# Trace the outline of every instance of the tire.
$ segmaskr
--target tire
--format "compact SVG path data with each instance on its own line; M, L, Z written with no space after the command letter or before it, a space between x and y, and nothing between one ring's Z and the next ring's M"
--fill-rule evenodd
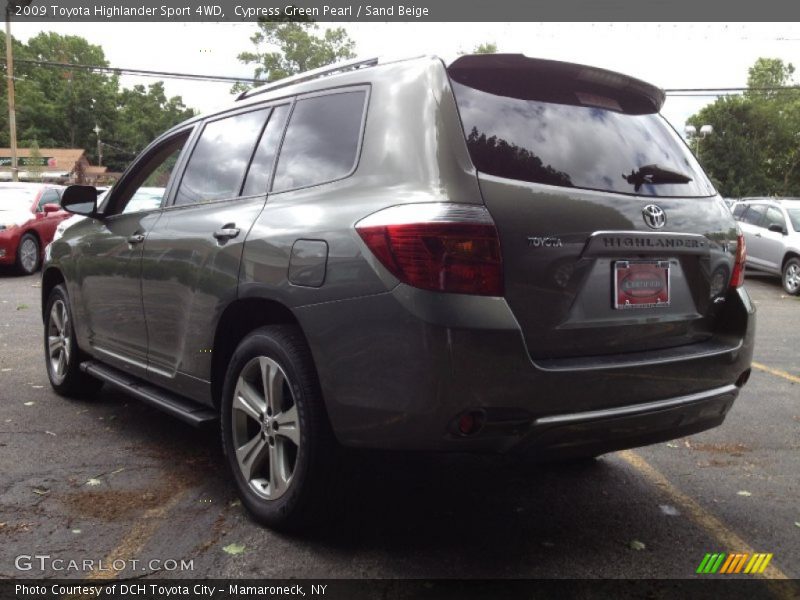
M782 284L786 293L792 295L800 295L800 258L794 257L786 261L783 267L782 274Z
M62 396L84 398L93 396L102 386L102 382L80 371L79 366L83 356L77 344L69 302L65 287L57 284L51 291L47 301L44 317L44 344L46 369L50 383L55 392Z
M41 253L38 240L32 233L26 233L21 238L17 248L16 265L18 271L25 275L30 275L37 271L40 265Z
M221 429L223 451L242 502L256 521L278 530L298 530L321 522L333 506L335 473L339 455L338 446L331 430L310 351L300 330L294 326L278 325L257 329L242 340L231 358L223 387ZM264 388L273 390L268 395Z

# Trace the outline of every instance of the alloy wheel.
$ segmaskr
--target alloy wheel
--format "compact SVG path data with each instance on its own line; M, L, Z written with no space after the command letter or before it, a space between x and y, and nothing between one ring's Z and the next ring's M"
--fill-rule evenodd
M27 274L34 271L38 260L38 246L35 240L31 239L30 237L26 237L21 243L19 251L20 255L20 264Z
M241 474L250 487L259 497L269 500L280 498L289 488L301 448L300 425L294 396L287 375L277 362L267 357L259 356L250 360L242 370L236 384L232 404L232 440L236 456L236 461Z
M787 292L794 294L800 290L800 265L794 262L787 266L784 275L784 286Z
M51 375L56 383L61 383L66 375L71 353L71 325L66 305L63 300L59 299L52 304L49 319L47 333L47 340L48 354L51 371Z

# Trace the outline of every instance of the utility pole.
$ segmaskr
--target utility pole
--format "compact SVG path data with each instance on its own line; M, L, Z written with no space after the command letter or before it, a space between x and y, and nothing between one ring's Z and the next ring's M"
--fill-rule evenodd
M6 12L6 37L7 79L9 119L11 161L11 175L12 181L18 181L17 135L16 128L15 95L14 91L13 60L12 42L10 25L11 9L11 5L9 2Z
M103 157L102 150L103 144L100 138L100 134L101 128L96 124L93 130L96 134L97 140L97 146L98 166L102 166L102 161Z

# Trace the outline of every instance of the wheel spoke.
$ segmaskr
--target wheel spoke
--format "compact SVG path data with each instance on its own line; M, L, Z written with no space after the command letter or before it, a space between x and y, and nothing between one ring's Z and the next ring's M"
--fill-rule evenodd
M276 433L277 436L281 436L292 441L298 448L300 445L300 437L297 410L296 406L292 406L289 410L278 414L276 417L276 422L278 426Z
M285 464L283 446L281 442L276 440L275 446L270 446L269 458L270 462L269 489L270 495L274 497L281 494L288 484L288 478L285 471Z
M256 421L260 422L263 414L266 408L266 403L255 388L248 382L240 377L234 396L233 405L233 409L238 410L243 412Z
M61 351L58 355L56 372L57 372L58 377L63 377L65 372L65 367L66 363L64 354L63 347Z
M62 350L64 355L65 366L69 364L70 354L70 341L69 339L65 339L62 346Z
M244 477L249 482L253 477L254 472L262 465L268 453L271 457L272 452L268 450L270 448L265 439L259 434L244 445L236 450L237 461Z
M58 336L48 336L48 351L50 357L55 357L58 350L62 347L61 338Z
M269 414L275 415L280 412L283 400L283 387L284 379L280 370L275 363L264 357L260 358L260 364L263 386Z
M59 309L59 304L58 302L53 305L51 312L51 322L55 325L56 329L59 334L63 331L63 323L60 310Z

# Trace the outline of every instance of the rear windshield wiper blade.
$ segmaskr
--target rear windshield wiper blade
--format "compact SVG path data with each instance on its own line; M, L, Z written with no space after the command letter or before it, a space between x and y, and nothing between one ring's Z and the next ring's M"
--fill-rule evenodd
M670 183L681 184L691 182L691 178L679 172L662 168L654 164L643 166L636 170L634 170L628 175L622 174L622 177L630 184L634 185L634 191L638 192L643 184L655 184Z

